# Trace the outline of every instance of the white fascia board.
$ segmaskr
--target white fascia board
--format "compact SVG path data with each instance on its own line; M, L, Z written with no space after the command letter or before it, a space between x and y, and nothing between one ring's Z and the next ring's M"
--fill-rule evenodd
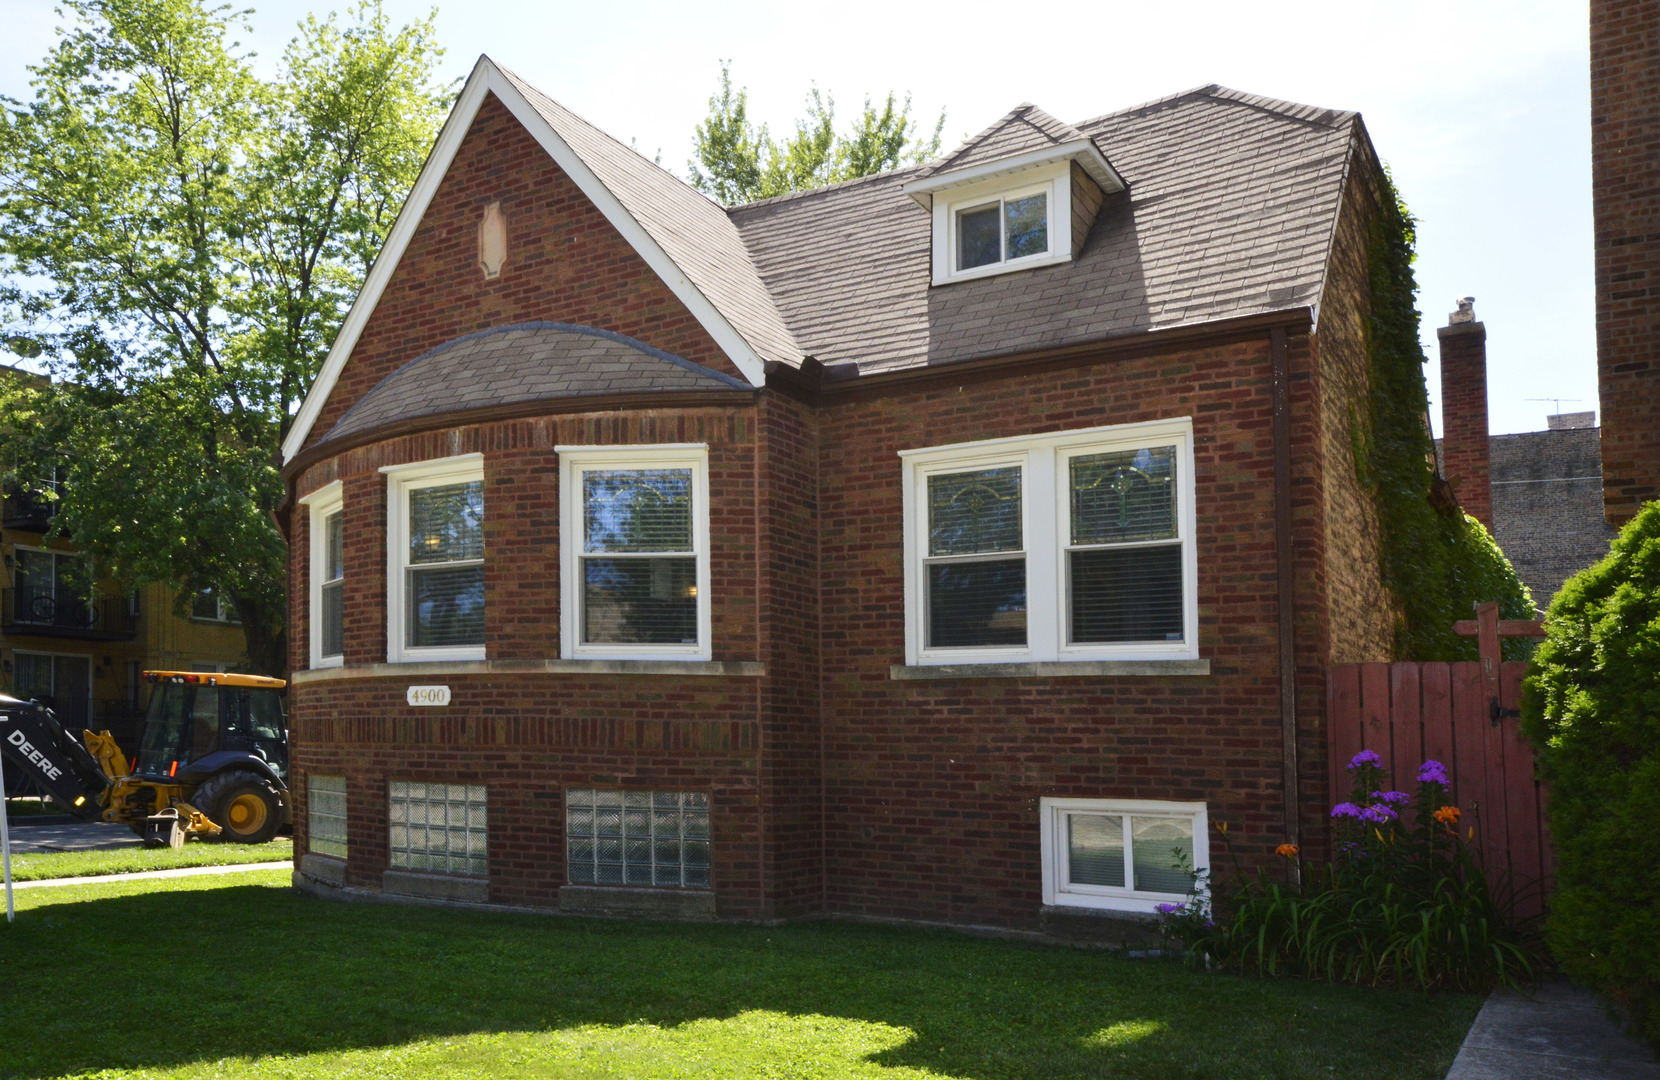
M1126 185L1092 140L1085 139L1044 148L962 169L940 173L904 184L901 190L927 209L932 206L932 196L937 192L1064 160L1077 160L1108 194L1124 190Z
M481 56L459 97L344 322L317 377L305 399L282 449L285 463L297 456L380 298L483 103L486 93L494 93L710 334L753 386L764 385L764 362L749 343L696 286L548 122L487 56Z

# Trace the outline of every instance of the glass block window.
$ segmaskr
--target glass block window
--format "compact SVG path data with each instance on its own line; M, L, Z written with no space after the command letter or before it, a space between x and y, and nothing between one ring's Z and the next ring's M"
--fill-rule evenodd
M345 777L311 774L308 779L308 843L311 852L343 859L347 858L347 820Z
M487 876L487 846L486 787L474 785L393 781L390 785L390 864L393 869L476 876Z
M1131 910L1153 910L1157 904L1185 898L1194 892L1208 866L1205 804L1122 800L1042 799L1046 903Z
M569 882L576 884L605 884L709 889L710 885L710 834L709 797L702 793L599 790L574 789L567 793L567 858Z

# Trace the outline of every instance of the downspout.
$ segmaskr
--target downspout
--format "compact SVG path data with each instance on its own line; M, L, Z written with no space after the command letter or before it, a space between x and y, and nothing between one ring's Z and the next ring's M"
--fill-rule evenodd
M1272 431L1274 447L1274 501L1279 662L1280 707L1282 736L1282 780L1285 842L1300 845L1300 790L1299 786L1296 709L1296 666L1294 628L1294 554L1292 546L1292 511L1287 336L1283 326L1270 329L1273 410ZM1300 884L1300 858L1289 859L1293 881Z

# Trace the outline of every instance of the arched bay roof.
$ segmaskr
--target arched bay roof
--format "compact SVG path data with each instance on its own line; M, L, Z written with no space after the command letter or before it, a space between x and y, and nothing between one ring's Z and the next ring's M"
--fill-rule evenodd
M373 388L340 419L322 441L326 443L408 420L544 400L718 390L751 391L749 384L617 333L586 326L555 322L529 322L489 329L447 342L400 366Z

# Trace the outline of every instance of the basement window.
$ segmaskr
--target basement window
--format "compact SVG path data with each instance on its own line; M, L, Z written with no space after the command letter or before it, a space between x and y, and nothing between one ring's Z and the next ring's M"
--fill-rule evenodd
M633 791L574 789L567 793L567 873L570 883L707 889L710 885L710 815L708 794L687 792Z
M389 786L390 832L390 867L399 870L484 877L488 872L486 787L480 785L392 781Z
M1209 868L1207 811L1204 803L1090 799L1043 798L1039 802L1044 904L1154 913L1160 904L1181 903L1202 887Z
M346 789L344 777L312 774L308 779L308 846L312 853L342 859L347 859L347 827Z

